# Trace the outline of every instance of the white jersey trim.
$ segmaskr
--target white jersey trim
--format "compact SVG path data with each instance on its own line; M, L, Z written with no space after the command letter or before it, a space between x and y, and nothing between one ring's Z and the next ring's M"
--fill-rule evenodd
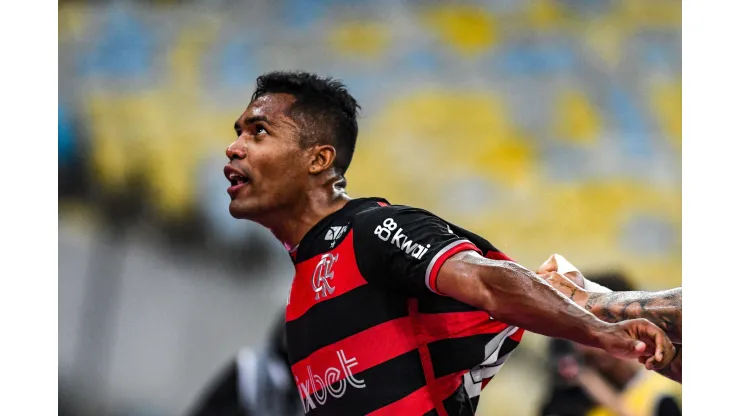
M465 239L461 240L457 240L450 243L442 249L433 257L428 266L425 275L425 284L432 292L437 293L431 286L430 282L431 278L431 274L436 264L439 260L442 257L448 252L458 246L467 243L472 244L469 240Z

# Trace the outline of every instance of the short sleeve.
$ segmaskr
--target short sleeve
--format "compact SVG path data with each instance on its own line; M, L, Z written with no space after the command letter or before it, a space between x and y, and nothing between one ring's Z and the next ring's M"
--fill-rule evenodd
M400 290L411 296L430 291L439 294L436 284L436 278L443 263L453 255L462 251L471 250L480 251L471 241L454 233L446 222L438 217L425 211L408 207L386 206L371 209L357 214L353 225L355 254L360 271L368 282L382 285L393 290Z

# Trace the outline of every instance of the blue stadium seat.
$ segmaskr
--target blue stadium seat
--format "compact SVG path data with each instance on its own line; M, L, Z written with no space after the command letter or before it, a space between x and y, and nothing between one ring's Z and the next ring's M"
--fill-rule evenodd
M254 83L254 79L259 75L255 60L255 55L257 51L251 42L238 36L230 37L224 42L222 47L214 51L212 59L216 64L216 70L218 81L222 86L236 89L250 86Z
M414 73L430 73L438 69L440 64L440 60L438 55L434 51L423 48L421 49L416 49L403 55L403 61L404 69Z
M662 256L669 255L675 248L677 241L680 241L680 233L669 222L662 218L656 216L635 214L631 216L622 229L620 238L620 242L624 250L631 253L636 253L642 256Z
M95 48L87 54L81 55L80 68L83 74L101 74L121 78L134 78L144 75L152 68L154 55L152 40L155 34L148 30L143 23L124 9L110 8L105 20L104 31L100 37L95 40Z
M557 72L568 72L574 69L576 61L576 54L572 46L564 41L546 43L544 44L513 43L505 45L502 52L493 56L493 65L495 69L504 71L513 76L549 76Z
M621 136L624 151L629 155L638 157L649 158L653 156L654 152L652 142L648 139L649 135L649 123L641 110L639 109L635 99L629 92L615 85L610 88L608 96L608 105L610 108L612 116L616 124L617 129Z
M330 5L328 0L289 0L281 2L281 12L286 24L290 27L295 30L305 29L315 23L323 16L325 16Z
M58 162L61 167L67 166L72 160L77 146L76 139L68 112L64 106L61 103L58 108Z

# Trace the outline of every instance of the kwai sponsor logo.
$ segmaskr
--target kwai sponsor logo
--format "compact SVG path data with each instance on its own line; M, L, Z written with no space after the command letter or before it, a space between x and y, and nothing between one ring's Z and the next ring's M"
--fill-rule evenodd
M421 244L416 243L403 234L403 228L399 227L397 223L391 218L386 218L381 224L375 228L374 233L376 235L383 241L389 241L410 256L417 259L421 259L427 252L430 247L429 243L425 246Z

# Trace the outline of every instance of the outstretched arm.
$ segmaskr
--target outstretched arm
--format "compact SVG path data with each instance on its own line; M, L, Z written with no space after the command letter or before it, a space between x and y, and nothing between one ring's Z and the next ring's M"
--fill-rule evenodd
M566 339L603 349L614 355L626 358L655 355L649 361L662 368L662 363L673 359L674 350L667 338L657 327L644 320L633 320L610 324L601 320L549 285L545 280L514 262L488 259L472 251L463 251L452 256L441 266L436 281L437 290L443 294L486 311L499 320L542 335Z
M676 354L667 367L656 371L662 375L680 383L682 382L682 348L681 344L682 334L682 288L678 288L659 292L617 292L601 293L587 292L581 289L560 274L554 274L547 280L557 288L562 288L577 303L601 319L608 322L617 322L628 319L643 318L648 320L659 326L675 344Z
M678 288L656 292L638 291L629 291L615 292L588 281L581 272L560 255L554 254L537 271L538 275L546 279L548 283L602 320L609 322L617 322L628 319L644 318L659 326L675 343L681 343L682 333L682 288ZM589 285L596 286L600 291L589 290Z
M644 318L659 326L675 344L676 355L666 368L656 371L662 375L680 383L682 382L682 348L681 344L682 336L682 288L678 288L659 292L618 292L600 293L586 292L578 289L574 292L572 288L568 288L571 293L576 293L574 300L602 319L608 322L616 322L627 319ZM560 275L558 282L566 278Z
M628 319L643 318L652 322L661 328L673 342L681 343L682 335L682 287L669 290L654 292L645 292L641 291L600 293L585 292L575 303L583 304L584 308L603 320L610 322L617 322Z
M587 279L574 267L561 256L553 255L536 271L550 284L566 296L601 319L608 322L617 322L621 320L639 318L647 319L661 328L675 344L676 356L665 368L655 371L681 384L682 378L682 353L681 349L682 333L682 288L678 288L656 292L631 291L621 292L602 291L598 292L584 290L583 286L589 286ZM598 289L609 290L601 287Z

